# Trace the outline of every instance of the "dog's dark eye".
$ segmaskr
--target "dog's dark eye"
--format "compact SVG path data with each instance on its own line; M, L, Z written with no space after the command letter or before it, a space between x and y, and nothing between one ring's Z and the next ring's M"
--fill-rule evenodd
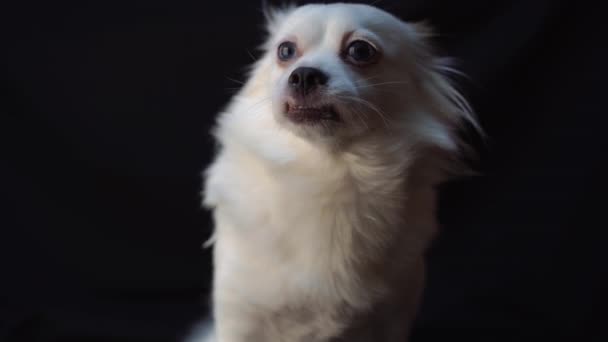
M287 61L291 59L296 55L296 51L297 51L295 43L287 41L288 42L284 42L279 45L277 53L278 53L278 58L282 61Z
M358 64L365 64L370 63L374 61L377 54L376 49L369 43L365 41L361 40L356 40L351 43L347 48L346 53L346 58L353 63Z

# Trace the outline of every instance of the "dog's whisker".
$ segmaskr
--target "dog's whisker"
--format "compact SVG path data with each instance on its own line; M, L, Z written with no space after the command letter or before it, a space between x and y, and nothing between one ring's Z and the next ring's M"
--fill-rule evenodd
M365 112L357 110L356 112L360 122L361 122L366 129L367 130L371 129L370 128L369 124L366 119L367 116Z
M267 102L271 100L271 97L266 97L250 106L248 109L248 110L253 112L253 114L260 114L260 112L257 112L256 109Z
M249 56L252 60L254 62L258 61L257 60L257 58L253 55L249 49L246 49L246 51Z
M267 96L254 103L247 107L245 109L246 112L250 112L251 114L256 115L261 114L257 110L258 107L262 105L266 102L270 100L271 100L271 96ZM246 97L242 96L237 96L236 95L235 100L241 100L242 98L246 99Z
M366 100L357 97L345 95L335 95L338 97L351 101L356 102L371 110L377 114L383 121L386 127L389 128L391 127L391 120L389 120L386 114L376 106L374 105L370 102Z
M360 85L358 84L364 83L377 79L381 79L382 77L382 75L376 75L365 78L359 79L360 80L355 80L355 85Z
M228 80L234 82L238 84L243 85L245 84L245 82L234 79L229 77L224 77Z
M368 84L359 86L356 86L356 89L360 89L369 88L386 85L405 85L410 84L410 82L404 81L388 81L390 82L385 82Z
M351 113L355 115L356 119L368 130L370 129L369 125L366 119L367 119L368 116L366 112L361 110L358 106L356 106L350 108Z

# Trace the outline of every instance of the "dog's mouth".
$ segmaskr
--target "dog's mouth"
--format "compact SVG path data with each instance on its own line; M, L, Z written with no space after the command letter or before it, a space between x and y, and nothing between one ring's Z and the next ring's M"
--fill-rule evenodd
M285 105L285 109L286 117L295 123L302 124L315 124L323 122L331 122L336 123L340 121L340 116L332 105L304 105L287 102Z

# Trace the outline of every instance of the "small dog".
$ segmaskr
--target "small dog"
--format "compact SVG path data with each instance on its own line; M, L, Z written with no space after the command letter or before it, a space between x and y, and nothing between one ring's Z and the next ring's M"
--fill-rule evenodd
M256 63L246 84L220 116L214 133L222 148L205 174L204 205L213 210L215 226L214 238L213 332L202 340L222 342L311 342L342 341L381 342L406 341L420 299L424 280L423 255L435 233L436 185L451 176L452 166L461 158L464 145L457 137L463 123L478 127L465 99L453 88L443 74L452 69L433 55L428 42L430 31L420 24L406 23L375 7L357 4L316 4L268 11L268 37L262 58Z

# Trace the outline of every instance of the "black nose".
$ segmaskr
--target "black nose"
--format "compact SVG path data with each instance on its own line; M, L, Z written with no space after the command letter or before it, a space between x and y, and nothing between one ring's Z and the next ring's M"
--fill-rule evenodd
M293 71L289 77L288 82L291 88L305 95L319 86L325 85L328 80L328 76L320 70L316 68L306 67L299 67Z

